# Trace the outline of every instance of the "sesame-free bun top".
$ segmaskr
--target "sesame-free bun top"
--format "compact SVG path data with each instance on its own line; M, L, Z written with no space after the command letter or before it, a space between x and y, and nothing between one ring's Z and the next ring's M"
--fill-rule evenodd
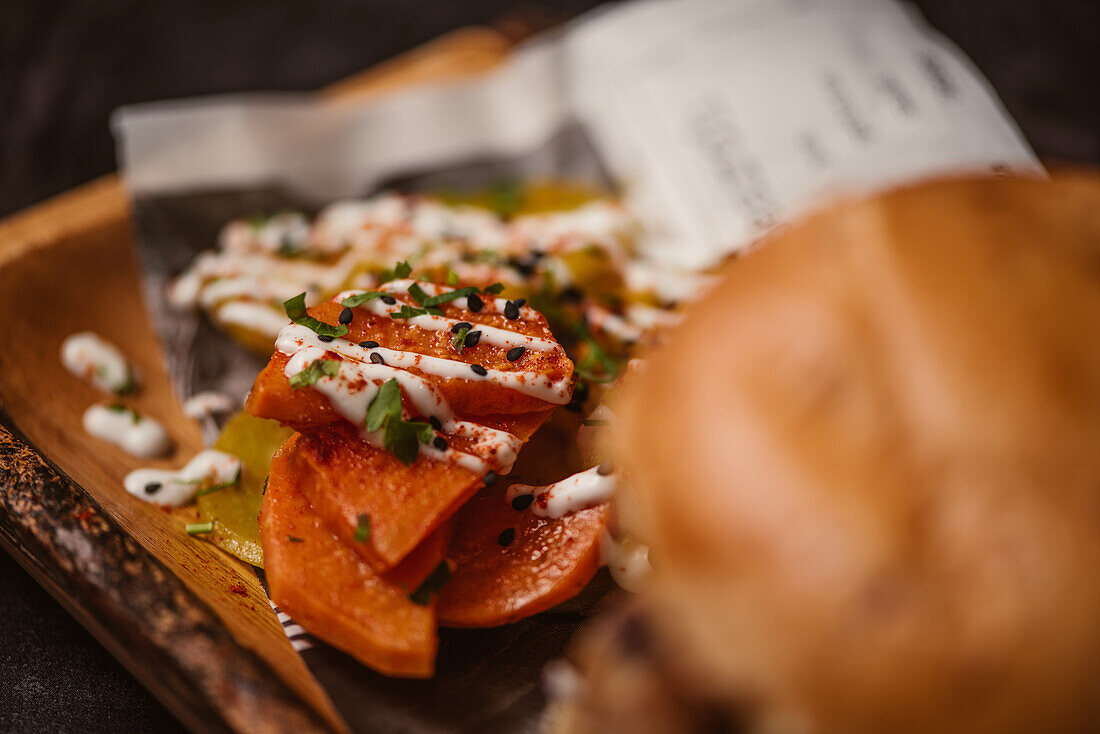
M655 576L650 601L706 696L749 711L758 723L786 732L924 734L1100 731L1100 179L1073 173L1046 180L995 178L936 181L829 208L781 230L724 267L720 283L697 304L630 386L619 406L618 459L632 480L642 513L636 531L651 541Z

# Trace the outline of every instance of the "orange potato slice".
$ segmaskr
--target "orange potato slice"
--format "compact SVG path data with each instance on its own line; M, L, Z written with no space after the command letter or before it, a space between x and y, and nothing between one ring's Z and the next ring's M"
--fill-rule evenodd
M433 675L437 644L435 615L432 605L416 605L407 595L440 560L446 536L424 544L403 566L385 577L377 575L363 559L333 534L313 510L299 486L305 470L296 455L299 436L292 436L274 457L260 514L260 536L266 563L266 573L272 600L307 630L381 673L394 676L424 678Z
M431 533L442 524L483 485L482 477L466 469L423 457L407 466L390 453L362 441L350 424L335 424L325 431L304 435L298 444L299 457L310 467L301 480L301 488L317 512L340 538L370 563L377 572L384 572L398 564ZM486 425L510 431L525 441L549 416L549 411L524 416L487 418ZM355 536L362 515L370 517L370 535L364 542L357 542ZM455 441L455 449L463 447Z
M451 579L439 592L436 609L440 624L455 627L490 627L511 623L558 605L579 594L600 568L599 542L610 516L609 505L603 504L553 520L541 518L528 510L515 510L499 490L488 490L477 495L458 512L453 521L454 537L447 555L455 565ZM506 546L501 544L502 534L509 532L514 536Z
M508 361L508 349L491 345L483 340L459 353L452 343L456 335L447 330L433 331L411 324L405 319L396 319L376 315L362 308L355 308L345 339L357 343L371 339L386 348L457 361L470 365L478 364L488 369L541 375L554 382L571 380L574 365L562 349L546 352L529 349L516 361ZM494 414L520 414L544 409L554 404L493 382L474 379L444 378L425 373L414 367L408 371L424 377L438 387L455 412L471 416ZM478 325L492 326L528 336L555 341L544 316L529 320L507 320L504 315L483 312L475 313L444 303L443 308L446 317L471 323L475 332ZM308 310L311 316L329 324L337 324L344 307L334 300ZM392 309L415 304L406 294L397 294L398 303Z

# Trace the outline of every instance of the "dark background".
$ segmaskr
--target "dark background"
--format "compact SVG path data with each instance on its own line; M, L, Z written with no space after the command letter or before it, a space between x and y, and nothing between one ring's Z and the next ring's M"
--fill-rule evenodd
M542 25L572 15L596 4L589 0L531 3L482 0L74 0L63 1L5 0L0 8L0 215L12 212L114 169L114 150L107 124L109 112L118 105L161 98L242 90L310 90L348 75L454 28L471 24L495 24L511 28L517 18ZM1096 0L920 0L916 3L934 25L956 41L991 81L1039 154L1050 161L1100 163L1100 94L1094 70L1100 69L1100 3ZM178 724L13 561L0 552L0 732L62 731L83 732L180 731Z

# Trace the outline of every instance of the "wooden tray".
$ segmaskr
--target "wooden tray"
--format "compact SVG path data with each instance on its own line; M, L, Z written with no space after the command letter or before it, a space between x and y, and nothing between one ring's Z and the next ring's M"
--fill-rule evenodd
M347 731L329 700L289 644L252 569L207 543L186 537L182 526L196 517L190 508L167 512L128 496L120 483L127 472L144 462L87 435L80 426L83 409L104 396L65 373L57 356L64 336L90 328L118 345L140 371L143 386L132 405L165 423L176 442L176 453L162 464L179 466L202 446L197 424L184 416L170 388L160 348L142 304L127 201L119 179L109 175L0 222L0 433L0 544L22 565L187 726L196 731ZM457 31L324 91L341 99L376 94L400 87L483 72L503 59L511 42L488 28Z

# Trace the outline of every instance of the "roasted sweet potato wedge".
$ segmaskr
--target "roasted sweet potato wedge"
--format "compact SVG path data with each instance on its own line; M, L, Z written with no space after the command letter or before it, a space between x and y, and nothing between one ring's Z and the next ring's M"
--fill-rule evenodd
M511 623L553 607L573 597L587 585L600 567L599 539L609 519L609 505L600 505L554 520L540 518L528 510L515 510L500 491L486 490L467 503L454 517L454 536L447 556L456 565L451 580L440 590L436 610L441 625L460 627L489 627Z
M448 361L471 366L470 378L438 376L427 366L409 366L408 371L425 377L437 387L455 412L472 417L493 414L522 414L566 403L569 399L568 386L574 366L561 348L546 352L525 348L517 359L509 359L510 348L495 345L491 337L478 338L476 344L458 349L454 345L456 334L448 328L430 329L416 324L415 320L390 318L359 307L350 310L353 317L344 340L351 343L374 342L381 346L378 356L386 356L385 350L395 350ZM276 414L308 416L320 421L326 411L316 411L318 396L284 395L289 390L284 373L286 357L277 352L257 380L249 400L249 411L258 416L284 420ZM502 314L490 313L487 308L477 314L445 303L443 309L447 318L454 322L464 321L471 325L469 335L480 335L479 325L505 330L519 337L529 336L539 340L554 341L544 317L526 307L524 311L530 318L509 320ZM543 380L563 387L551 402L490 378L481 379L472 371L474 365L507 374L519 383L528 384ZM337 324L344 307L334 300L308 310L311 316L329 324ZM382 306L395 311L403 305L416 305L412 300L399 294L393 306ZM369 353L364 349L362 360L368 359ZM475 336L468 336L466 343L470 343ZM296 399L284 405L290 396Z
M395 569L388 577L379 576L362 558L338 539L314 512L299 487L305 468L296 458L297 435L290 438L274 457L260 513L260 536L266 563L266 573L272 600L312 634L345 651L369 667L389 675L408 677L430 677L433 673L437 642L435 616L432 605L418 605L409 600L409 590L439 562L444 538L427 543L408 559L408 566Z
M483 485L481 476L460 467L422 457L408 467L390 453L363 442L349 424L341 423L317 433L304 435L298 443L298 456L310 467L301 480L301 488L317 512L340 538L370 563L376 571L383 572L395 566L445 521ZM550 413L544 412L525 416L488 418L484 422L493 427L505 429L526 440ZM366 540L358 543L355 538L363 517L369 517L370 533Z

